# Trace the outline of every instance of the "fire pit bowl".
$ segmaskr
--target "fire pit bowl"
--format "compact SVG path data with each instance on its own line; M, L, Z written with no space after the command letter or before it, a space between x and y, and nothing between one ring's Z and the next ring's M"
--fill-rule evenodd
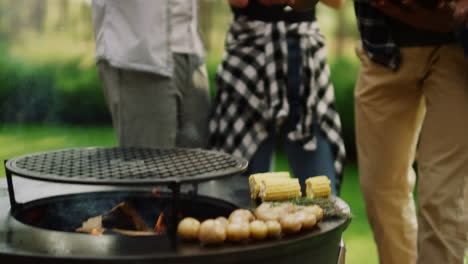
M322 221L312 230L293 235L289 235L277 240L249 241L242 243L227 243L217 246L203 246L196 242L187 242L177 239L173 231L178 217L192 216L201 220L227 215L236 208L250 208L248 201L248 179L235 173L244 170L246 164L221 155L224 168L213 162L199 163L195 172L187 162L184 166L158 166L157 171L169 176L162 178L149 167L154 159L151 149L149 157L141 157L139 150L132 150L131 155L118 149L89 149L62 154L57 152L21 157L7 162L7 179L0 179L0 254L2 263L66 264L75 263L163 263L167 264L178 263L300 263L337 264L341 234L349 224L350 219L337 219ZM105 213L121 202L130 203L149 226L153 225L163 211L171 216L165 218L168 229L160 235L130 236L112 232L96 235L74 232L87 219ZM131 185L132 181L124 172L135 170L140 177L136 185ZM117 163L121 176L117 177L101 169L102 164L113 170ZM161 192L156 196L150 191L161 183L169 192ZM170 150L171 157L184 160L197 160L177 152L175 156ZM341 199L333 198L341 208L350 209ZM182 176L167 172L166 167L174 167ZM88 165L102 172L97 177L88 169ZM190 186L199 184L200 188L185 188ZM193 176L184 173L188 167ZM73 175L73 168L77 169L77 176ZM202 175L197 171L208 171ZM57 172L57 163L61 166Z
M74 232L74 228L88 217L101 214L121 201L138 202L137 210L149 208L148 213L141 216L150 222L167 204L166 195L162 194L161 200L151 195L150 190L112 190L108 188L92 186L75 186L64 184L37 182L15 177L15 183L19 186L17 196L22 200L33 200L25 203L13 214L8 210L9 204L7 186L4 180L0 181L0 245L0 260L4 263L58 263L170 263L304 263L337 264L338 248L342 233L349 224L349 220L330 220L319 223L318 227L310 231L276 240L269 240L239 244L227 243L221 246L211 247L204 247L195 242L177 241L177 246L173 248L167 235L151 236L129 236L118 234L105 234L98 236ZM230 211L238 206L227 201L200 195L193 202L190 195L181 195L182 212L201 218L212 217L216 214ZM235 197L227 195L226 200L236 201ZM237 176L238 186L242 186L242 178ZM346 207L345 202L336 199L341 206ZM87 212L80 216L72 216L78 212ZM185 201L194 206L185 207ZM62 214L55 209L64 210ZM70 217L66 216L65 212L70 213ZM208 208L202 215L198 215Z

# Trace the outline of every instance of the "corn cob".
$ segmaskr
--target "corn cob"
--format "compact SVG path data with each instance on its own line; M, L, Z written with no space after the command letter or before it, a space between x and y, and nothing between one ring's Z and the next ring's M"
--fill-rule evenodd
M261 173L253 174L249 176L249 183L251 195L251 198L254 199L258 198L258 196L262 179L267 178L285 178L289 180L290 176L289 172L268 172L266 173Z
M296 198L302 196L301 189L298 178L263 178L260 186L259 197L264 201L284 200Z
M309 178L305 181L306 185L306 196L309 198L323 197L326 198L330 196L331 192L331 188L330 184L331 182L328 178L327 176L316 176L314 177Z

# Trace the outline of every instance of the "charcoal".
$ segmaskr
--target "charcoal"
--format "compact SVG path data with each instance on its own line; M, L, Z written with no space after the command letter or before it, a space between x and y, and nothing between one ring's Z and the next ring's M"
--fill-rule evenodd
M109 229L118 229L138 231L148 231L149 227L132 206L126 203L122 202L108 212L102 215L102 227Z

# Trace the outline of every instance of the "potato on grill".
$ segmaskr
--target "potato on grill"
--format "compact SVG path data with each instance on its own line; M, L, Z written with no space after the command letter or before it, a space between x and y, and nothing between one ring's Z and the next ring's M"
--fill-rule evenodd
M226 233L226 229L220 221L217 221L213 219L208 219L201 223L201 224L199 228L198 237L201 243L206 245L209 244L218 244L223 243L226 239L227 234Z
M230 222L227 226L226 228L227 240L233 242L237 242L249 239L250 235L250 226L249 222L244 222L241 221L237 222Z
M225 217L219 216L221 217L217 217L215 220L221 224L221 225L225 227L227 226L229 222L227 218Z
M275 238L279 238L281 235L282 230L279 222L275 220L270 220L265 223L267 227L267 233L268 237Z
M311 205L303 208L302 211L308 212L314 214L316 217L317 222L321 220L322 219L324 215L324 211L320 206L316 205Z
M255 215L259 220L266 221L275 220L279 220L281 213L279 209L278 211L278 207L274 207L269 203L263 203L255 209Z
M291 178L289 172L268 172L266 173L261 173L253 174L249 176L249 185L251 194L251 198L254 199L258 198L260 187L261 181L266 178L270 179L271 178L280 178L287 179Z
M268 228L264 221L258 220L256 220L250 223L250 237L256 240L260 240L264 239L267 236L268 232Z
M256 219L255 218L251 211L250 211L246 209L235 209L229 216L228 221L230 222L243 221L247 222L247 223L252 221Z
M302 227L302 224L301 219L300 219L294 214L288 214L284 216L280 219L280 221L281 227L283 232L287 234L296 233L300 231Z
M186 217L179 223L177 229L177 233L182 239L187 240L194 240L198 238L198 234L200 227L200 223L197 219L190 217Z
M314 213L301 210L301 211L296 212L295 215L299 220L302 224L302 228L305 229L310 229L314 227L317 222L317 219L315 214Z
M317 176L309 178L305 181L306 185L306 196L309 198L315 198L320 197L327 198L330 196L331 192L331 185L330 187L331 182L328 178L327 176Z
M261 182L259 196L263 201L267 201L284 200L296 198L302 196L301 189L298 178L291 178L287 179L283 178L264 178Z

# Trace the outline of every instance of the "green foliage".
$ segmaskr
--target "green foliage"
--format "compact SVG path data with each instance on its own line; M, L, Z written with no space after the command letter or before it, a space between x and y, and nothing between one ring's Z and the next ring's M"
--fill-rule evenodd
M217 70L219 63L221 63L221 58L218 58L208 57L206 63L209 81L210 93L213 98L216 94L216 87L215 78Z
M331 64L331 78L335 88L335 93L337 109L340 114L343 130L343 134L347 152L348 160L356 160L355 132L354 127L354 89L358 72L358 62L344 57L335 60Z
M38 65L18 60L8 55L7 48L0 48L0 90L0 102L1 110L0 121L7 122L54 122L79 123L110 123L110 118L105 103L99 80L94 66L82 67L78 58L64 62L50 62Z
M27 63L10 56L6 47L0 47L0 103L0 122L17 122L21 123L30 122L38 123L43 122L61 122L73 124L85 124L110 123L110 118L105 102L98 75L94 65L86 66L81 61L79 57L62 61L52 61L40 64ZM354 119L353 94L358 68L358 61L343 57L331 61L332 81L335 87L337 109L340 113L343 126L344 137L349 159L355 160ZM213 96L216 90L214 81L216 70L221 59L210 57L207 61L207 65L211 91Z

